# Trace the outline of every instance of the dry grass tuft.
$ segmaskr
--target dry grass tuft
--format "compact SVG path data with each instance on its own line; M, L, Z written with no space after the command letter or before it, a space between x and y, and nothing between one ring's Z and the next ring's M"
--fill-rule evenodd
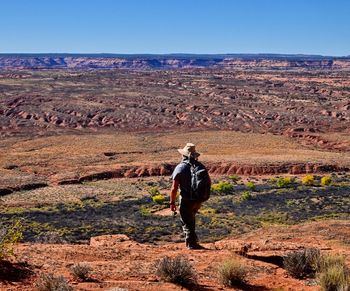
M346 266L345 257L339 255L329 254L322 257L321 266L320 268L321 270L319 277L321 289L325 291L346 291L350 290L350 269Z
M85 282L90 280L90 276L91 270L92 270L90 266L84 263L79 263L74 265L73 265L70 270L75 280L79 280L80 281Z
M197 285L197 280L196 276L195 271L190 263L188 259L180 255L173 258L166 256L159 260L156 264L156 273L162 280L184 286Z
M36 287L38 291L73 291L73 289L68 283L64 277L62 276L57 277L52 274L42 274L39 280L40 281L36 283Z
M218 271L218 275L220 283L227 287L232 287L242 285L245 283L248 271L248 269L240 262L236 259L232 258L225 261L219 266Z
M321 261L321 254L319 249L315 248L310 248L302 250L289 253L284 259L284 266L288 273L292 276L296 278L315 277L316 273L319 269Z

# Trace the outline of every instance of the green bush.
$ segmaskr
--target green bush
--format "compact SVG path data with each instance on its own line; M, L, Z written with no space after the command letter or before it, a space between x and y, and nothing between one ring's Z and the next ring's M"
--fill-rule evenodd
M218 275L220 283L227 287L232 287L241 285L245 283L248 271L249 270L236 259L232 258L225 261L219 266L218 271Z
M153 202L154 202L161 205L162 204L164 203L165 199L165 197L161 194L159 194L152 197Z
M148 217L152 215L152 214L151 210L147 207L143 205L141 205L140 208L140 214L143 216Z
M240 179L241 181L241 177L240 177L236 175L231 175L227 177L231 180L233 181L231 182L237 183Z
M160 193L159 188L157 186L153 186L149 188L148 187L148 191L151 195L152 196L159 195Z
M332 182L332 180L331 176L325 176L321 178L321 185L324 186L329 186Z
M173 258L166 256L156 262L156 275L166 282L170 282L184 286L193 285L197 283L195 272L193 268L188 259L180 255Z
M1 260L5 259L13 254L14 249L14 245L20 241L23 237L23 230L24 228L20 220L17 220L11 225L7 227L3 227L0 231L0 260Z
M246 187L251 190L254 191L256 188L256 184L255 186L254 182L249 181L246 183Z
M221 182L214 184L211 187L211 191L218 193L229 193L233 191L234 187L231 183L225 181L221 181Z
M314 185L315 179L314 181L314 176L312 175L307 175L303 177L302 180L302 184L312 186L310 185Z
M279 178L273 177L269 179L269 182L272 184L276 184L276 183L278 179Z
M309 248L302 250L289 253L284 259L283 263L285 268L290 275L295 278L315 277L317 271L319 270L321 262L321 254L319 249L315 248Z
M294 180L290 177L280 177L282 178L278 178L275 183L276 183L276 186L280 188L284 188L290 186L290 185L293 181Z
M242 201L249 200L253 197L252 196L251 193L249 191L245 191L243 192L242 193L240 198Z

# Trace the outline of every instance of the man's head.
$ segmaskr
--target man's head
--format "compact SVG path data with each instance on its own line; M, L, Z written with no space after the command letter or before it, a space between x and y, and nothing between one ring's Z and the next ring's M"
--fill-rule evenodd
M201 155L197 152L196 153L195 145L192 143L187 143L183 149L178 149L179 153L184 157L191 159L191 158L196 159Z

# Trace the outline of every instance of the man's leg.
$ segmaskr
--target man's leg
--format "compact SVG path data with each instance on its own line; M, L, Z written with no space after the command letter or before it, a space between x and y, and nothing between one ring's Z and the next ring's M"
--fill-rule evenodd
M199 208L200 208L200 204L198 202L194 201L187 200L181 199L180 204L180 216L183 230L185 235L186 245L188 247L192 246L196 244L197 244L197 237L195 231L195 215Z
M196 217L195 217L197 213L201 206L201 203L199 202L193 202L192 206L193 218L193 230L195 238L195 242L197 245L198 241L198 238L195 232L196 224L195 226Z

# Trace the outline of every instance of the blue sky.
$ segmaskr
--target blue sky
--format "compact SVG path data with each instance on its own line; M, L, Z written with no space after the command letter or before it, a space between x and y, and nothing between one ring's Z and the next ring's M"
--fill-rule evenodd
M138 0L0 0L0 52L5 53L65 52L76 53L294 53L336 55L350 55L350 0L344 0Z

